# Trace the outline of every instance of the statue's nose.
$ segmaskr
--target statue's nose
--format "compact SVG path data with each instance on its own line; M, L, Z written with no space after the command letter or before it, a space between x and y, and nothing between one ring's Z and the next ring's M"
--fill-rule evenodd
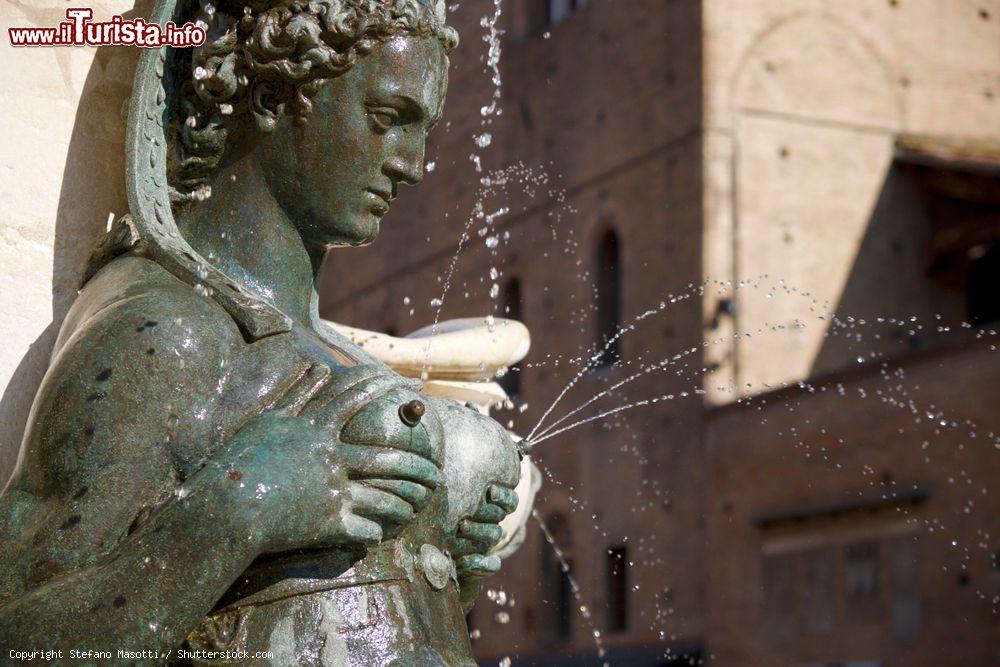
M407 158L400 156L387 159L383 167L383 172L395 182L401 182L413 186L419 184L423 179L423 156L411 158Z

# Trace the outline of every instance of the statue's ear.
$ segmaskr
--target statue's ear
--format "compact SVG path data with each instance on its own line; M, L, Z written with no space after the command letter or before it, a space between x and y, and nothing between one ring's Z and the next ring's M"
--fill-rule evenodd
M255 80L250 85L248 104L249 111L258 129L263 132L268 133L272 132L275 128L277 117L283 105L279 101L279 96L273 85L268 81Z

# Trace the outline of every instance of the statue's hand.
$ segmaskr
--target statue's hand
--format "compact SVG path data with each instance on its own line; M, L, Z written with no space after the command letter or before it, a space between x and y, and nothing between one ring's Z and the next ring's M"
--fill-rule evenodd
M338 372L331 382L331 387L310 400L301 413L315 424L337 435L341 451L349 460L349 479L359 482L358 494L373 501L380 515L373 517L382 527L385 537L401 530L427 502L432 492L441 482L440 470L443 463L444 445L437 414L427 409L424 398L417 392L415 382L379 367L361 366ZM332 402L324 398L323 393L336 395ZM405 504L410 511L402 511Z
M251 421L213 461L247 508L259 529L263 553L326 546L362 546L379 542L387 531L407 523L441 481L440 470L430 455L430 446L415 445L410 450L345 442L339 436L345 426L367 405L401 389L402 379L374 366L356 366L333 375L326 366L316 365L309 369L270 410Z
M485 491L484 497L476 511L472 516L460 521L450 545L460 582L464 587L466 582L484 578L497 572L500 567L500 558L494 555L489 555L489 551L499 542L503 534L499 523L518 506L518 498L514 490L498 484L490 484Z

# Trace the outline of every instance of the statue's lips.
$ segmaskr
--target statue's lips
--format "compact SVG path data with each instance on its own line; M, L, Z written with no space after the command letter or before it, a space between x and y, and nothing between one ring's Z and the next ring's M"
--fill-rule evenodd
M371 208L372 213L380 217L388 212L390 206L390 202L392 198L390 194L369 187L366 192L374 202Z

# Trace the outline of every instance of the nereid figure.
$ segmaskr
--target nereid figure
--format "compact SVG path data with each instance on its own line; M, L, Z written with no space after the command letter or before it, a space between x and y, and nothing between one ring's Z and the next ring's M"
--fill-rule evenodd
M128 122L130 218L120 220L94 256L85 287L64 322L47 375L36 396L15 474L0 499L0 644L115 649L213 648L273 651L276 664L470 664L472 659L463 617L485 576L500 566L489 550L502 536L498 523L517 505L518 454L500 425L457 403L420 396L418 383L401 377L319 321L315 281L328 248L372 242L400 183L415 185L422 179L425 139L442 112L454 31L444 25L444 4L427 0L306 0L174 7L174 0L161 0L154 12L157 20L203 20L210 39L194 53L147 52L140 61Z

